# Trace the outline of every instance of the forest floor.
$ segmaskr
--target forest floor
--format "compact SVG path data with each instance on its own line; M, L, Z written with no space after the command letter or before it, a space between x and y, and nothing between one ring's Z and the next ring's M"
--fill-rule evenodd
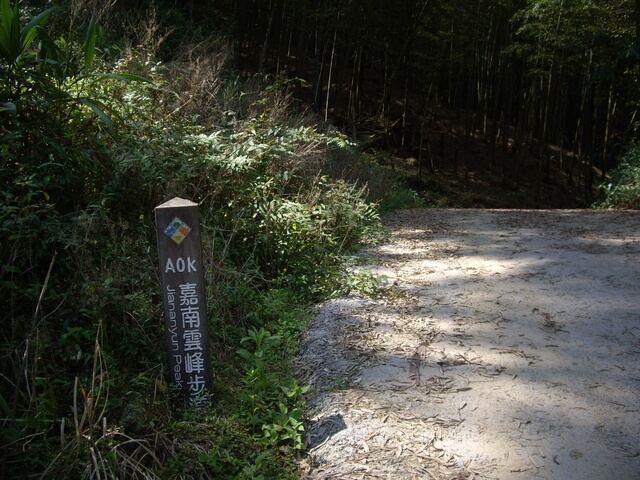
M359 269L380 279L386 293L378 298L352 296L331 300L319 306L302 340L298 364L299 377L312 386L308 400L308 452L299 465L303 479L425 478L522 480L535 478L573 480L640 479L640 306L638 299L640 280L640 212L545 210L418 209L401 211L383 219L390 235L383 244L363 250Z

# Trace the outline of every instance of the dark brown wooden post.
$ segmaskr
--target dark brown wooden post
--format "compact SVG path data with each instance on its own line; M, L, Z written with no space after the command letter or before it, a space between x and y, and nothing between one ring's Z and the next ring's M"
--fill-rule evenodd
M208 321L204 283L204 267L202 262L198 205L191 201L179 198L175 198L155 208L158 249L162 286L170 381L184 392L189 402L198 406L204 406L207 402L207 392L211 391L212 383L211 362L208 329Z

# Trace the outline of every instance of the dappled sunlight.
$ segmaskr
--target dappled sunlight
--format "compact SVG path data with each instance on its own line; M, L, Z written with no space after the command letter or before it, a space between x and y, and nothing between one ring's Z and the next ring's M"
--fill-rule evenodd
M395 466L383 471L421 473L415 462L444 470L453 469L464 479L476 475L504 479L554 478L559 479L594 479L633 478L640 472L640 413L638 409L640 332L637 298L640 246L632 240L640 225L638 217L625 216L625 222L606 222L606 216L565 212L480 212L423 211L414 221L438 225L437 232L412 228L394 230L394 242L366 252L373 265L366 271L387 277L385 283L395 294L378 300L339 299L323 307L319 318L324 334L336 339L331 365L340 365L342 378L339 400L330 400L331 408L340 410L348 427L334 445L341 445L350 434L354 448L347 461L362 464L375 453ZM321 393L316 399L319 412L330 406ZM432 457L446 459L446 468ZM352 438L360 434L364 444Z

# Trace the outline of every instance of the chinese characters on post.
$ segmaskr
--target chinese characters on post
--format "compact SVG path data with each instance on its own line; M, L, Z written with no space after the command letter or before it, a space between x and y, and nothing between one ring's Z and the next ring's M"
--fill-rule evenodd
M155 209L165 318L165 327L170 379L173 384L184 392L189 402L202 407L207 401L206 393L211 389L212 376L209 347L208 324L204 285L197 204L180 198L175 198L159 206Z

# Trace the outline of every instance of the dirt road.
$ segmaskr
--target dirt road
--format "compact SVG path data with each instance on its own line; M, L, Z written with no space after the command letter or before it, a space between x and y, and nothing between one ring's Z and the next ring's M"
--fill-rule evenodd
M350 296L321 304L303 342L298 362L300 375L313 387L309 402L311 419L308 432L309 454L299 465L308 479L396 478L477 479L640 480L640 212L437 210L408 210L384 220L391 233L388 243L363 251L364 266L358 268L378 276L391 293L380 299Z

